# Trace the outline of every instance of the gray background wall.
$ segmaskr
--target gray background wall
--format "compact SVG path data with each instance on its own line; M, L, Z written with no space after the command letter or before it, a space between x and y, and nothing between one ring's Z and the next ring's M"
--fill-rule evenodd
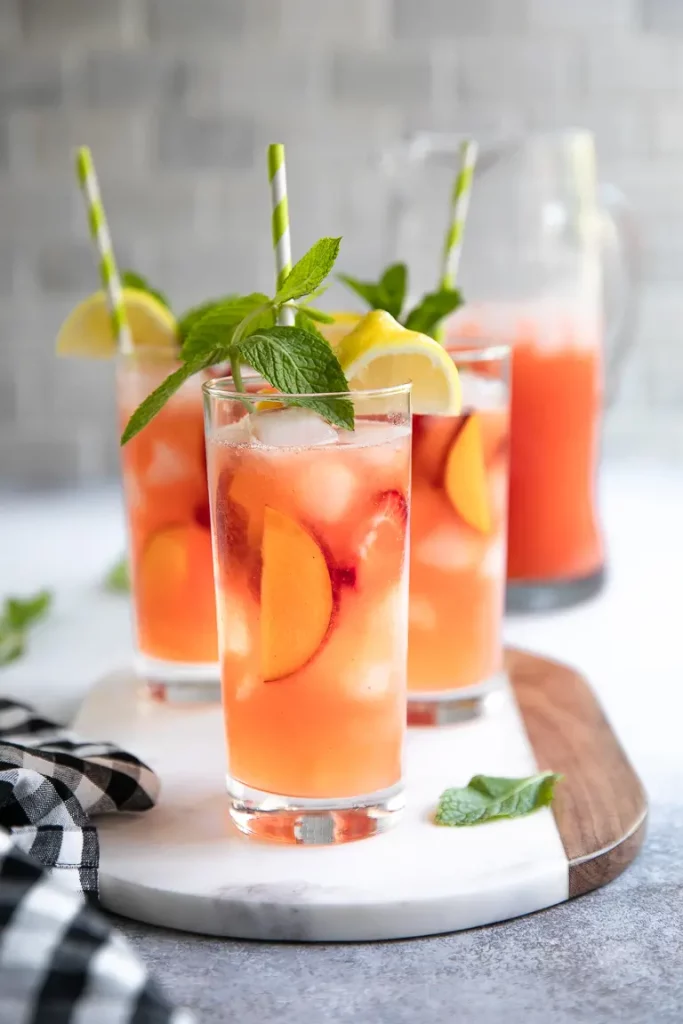
M629 360L618 406L609 420L610 445L621 450L683 452L683 349L679 337L683 308L683 29L683 0L0 0L0 483L19 487L75 484L117 472L111 366L54 360L52 352L56 328L74 303L98 285L72 168L72 146L85 141L93 147L121 265L133 265L169 291L178 306L226 289L268 285L272 274L263 148L274 139L286 141L296 250L323 233L344 233L344 263L358 273L376 268L385 245L384 197L377 186L354 184L353 172L370 164L380 148L416 128L493 131L583 124L596 130L603 174L627 190L642 220L646 268L637 345Z

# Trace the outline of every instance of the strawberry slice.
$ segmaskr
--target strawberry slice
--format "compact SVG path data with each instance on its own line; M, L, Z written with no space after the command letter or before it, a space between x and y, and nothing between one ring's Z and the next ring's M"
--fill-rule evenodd
M369 589L395 585L400 575L405 557L405 538L408 520L408 508L405 494L393 489L380 492L373 497L368 514L361 522L354 536L353 550L356 564L356 584L359 590Z

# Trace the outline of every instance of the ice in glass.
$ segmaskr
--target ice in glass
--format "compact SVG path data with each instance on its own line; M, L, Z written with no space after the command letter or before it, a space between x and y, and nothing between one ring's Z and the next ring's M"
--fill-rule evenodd
M201 386L200 378L190 378L155 417L121 451L138 662L141 675L160 686L175 681L199 681L218 676L217 636ZM117 377L119 416L122 429L137 406L178 365L166 354L141 351L118 360Z
M502 618L505 582L509 424L508 349L504 346L481 344L464 350L449 349L458 368L463 392L463 407L461 415L414 416L413 445L408 694L412 701L456 699L494 680L502 667Z
M322 841L342 841L381 830L401 806L401 759L405 727L410 446L409 387L352 394L356 424L353 432L335 428L311 411L294 406L289 395L277 395L277 402L251 398L251 412L228 380L206 383L208 466L212 516L222 684L228 755L228 787L233 818L242 830L286 841L307 841L306 829L323 828Z

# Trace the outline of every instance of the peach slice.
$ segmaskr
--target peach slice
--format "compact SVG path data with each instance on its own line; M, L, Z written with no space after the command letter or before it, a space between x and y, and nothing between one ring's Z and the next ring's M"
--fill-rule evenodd
M210 661L216 658L216 620L212 568L211 536L207 530L192 522L184 526L178 525L160 531L151 538L142 555L137 575L136 586L140 624L141 642L157 656L189 661Z
M451 503L464 522L479 532L486 534L491 531L491 513L488 495L487 482L480 417L476 414L469 414L463 423L452 444L447 457L444 475L444 488Z
M307 664L320 648L328 632L334 609L333 589L326 558L319 545L307 530L294 520L268 505L264 513L262 549L261 612L262 669L265 682L283 679Z

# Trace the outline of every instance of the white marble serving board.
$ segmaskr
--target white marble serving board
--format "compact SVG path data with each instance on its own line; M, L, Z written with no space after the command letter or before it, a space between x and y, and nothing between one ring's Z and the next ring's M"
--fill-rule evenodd
M101 847L100 889L103 907L134 919L193 932L250 939L306 941L375 940L434 934L497 922L551 906L568 898L568 863L551 809L545 809L526 818L460 829L437 827L429 820L440 794L446 786L465 784L473 774L522 776L535 771L534 758L510 688L506 687L489 699L484 717L468 723L436 728L410 728L406 761L407 808L400 823L386 834L336 847L292 847L252 840L240 834L229 819L224 789L225 751L220 706L167 705L150 699L129 672L110 674L89 693L74 725L87 738L113 740L148 762L162 778L160 804L148 813L98 819Z

